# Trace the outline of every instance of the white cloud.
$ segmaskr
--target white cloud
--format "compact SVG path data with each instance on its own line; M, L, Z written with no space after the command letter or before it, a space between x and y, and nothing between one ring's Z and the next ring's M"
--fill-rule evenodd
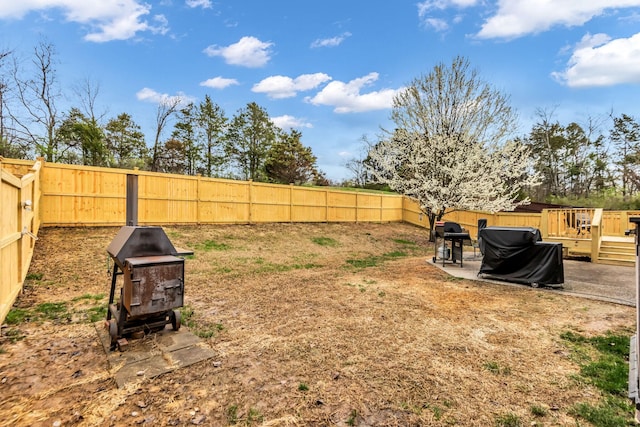
M640 83L640 32L629 38L612 39L605 34L585 35L575 48L567 67L564 71L551 73L555 79L571 87L609 86L627 83Z
M427 0L417 4L418 10L418 15L425 27L433 29L438 32L443 32L449 29L450 25L445 18L432 16L434 12L440 12L450 8L463 9L475 6L481 0ZM456 15L452 20L455 25L463 21L461 15Z
M187 6L192 8L201 7L206 9L207 8L212 8L212 5L211 0L186 0L186 2L185 2Z
M523 36L527 34L543 32L555 26L560 25L568 27L579 26L587 22L596 16L603 14L606 9L614 9L640 6L640 0L568 0L560 1L538 0L499 0L497 13L486 21L477 35L480 38L514 38Z
M420 17L426 16L429 11L434 10L442 10L447 9L452 7L459 8L465 8L474 6L479 3L479 0L427 0L417 4L418 8L418 12Z
M334 47L339 45L347 38L351 36L351 33L345 32L338 36L330 38L322 39L317 39L311 43L311 48L328 47Z
M252 91L258 93L266 93L269 98L276 99L295 97L298 91L305 91L313 89L325 82L331 80L331 77L323 73L315 73L313 74L304 74L294 79L286 76L269 76L253 86Z
M445 20L436 18L428 18L423 21L423 22L425 26L432 28L436 31L439 32L446 31L449 27L448 23Z
M141 101L149 102L159 104L171 104L175 101L177 101L179 105L186 105L191 102L195 102L197 100L193 97L188 96L181 92L175 95L162 94L152 89L145 87L136 93L136 98Z
M125 40L135 37L138 33L147 31L157 34L165 34L168 30L167 20L162 14L154 17L155 23L150 23L143 18L150 13L151 7L148 3L137 0L102 1L70 0L22 0L18 1L0 1L0 18L9 18L20 19L30 12L45 12L52 9L58 9L62 11L66 21L81 24L89 28L89 33L84 37L86 41L99 42L105 42L115 40Z
M200 83L200 86L210 87L216 89L223 89L229 86L233 85L237 85L240 83L235 79L224 78L220 76L218 76L207 80Z
M271 52L270 48L274 44L269 42L263 42L256 38L251 36L246 36L241 38L238 42L225 47L214 45L208 46L203 52L209 56L220 56L224 58L226 63L233 65L238 65L252 68L263 67L270 59Z
M312 124L301 118L297 118L289 115L280 116L271 118L271 120L275 125L284 130L296 129L305 128L313 128Z
M387 109L392 107L393 98L400 89L386 89L379 91L375 91L363 94L360 93L363 88L378 80L378 73L373 72L363 77L352 80L347 83L337 81L333 81L328 84L318 93L313 97L308 97L304 100L315 105L326 105L335 107L333 112L340 113L361 112L374 110Z

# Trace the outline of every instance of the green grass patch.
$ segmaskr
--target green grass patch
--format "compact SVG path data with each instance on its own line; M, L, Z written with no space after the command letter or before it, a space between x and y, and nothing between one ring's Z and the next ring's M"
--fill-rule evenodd
M307 384L305 383L299 383L298 388L299 391L303 391L304 392L309 390L309 388Z
M317 264L311 263L304 263L282 264L271 263L260 257L254 260L254 263L259 266L257 273L265 273L282 272L286 272L294 270L309 269L317 268L322 266Z
M4 335L9 342L12 343L18 342L26 337L19 329L15 328L8 328L4 333Z
M94 323L102 319L106 318L107 309L106 304L95 305L86 309L78 310L70 310L66 302L45 302L30 308L12 308L7 315L5 320L8 325L15 325L29 321L37 322L44 321L49 321L58 322L63 321L67 322L79 318L73 315L79 314L82 322L87 322ZM87 294L71 300L75 302L80 301L89 300L96 304L98 300L103 298L103 295L91 295Z
M89 308L85 311L87 320L90 323L94 323L102 319L106 319L107 309L106 305L100 305L102 306L97 306Z
M348 419L346 420L346 424L350 426L355 426L356 424L357 419L358 415L357 411L355 409L353 410L352 410Z
M191 306L186 305L180 309L181 315L181 323L189 328L193 334L203 339L212 338L218 333L224 330L224 326L220 323L214 323L197 321L195 317L195 312Z
M496 427L519 427L523 426L522 422L517 415L512 413L510 413L501 415L496 418L496 424L495 422Z
M616 334L610 332L600 336L589 337L570 331L561 334L561 338L570 346L572 359L580 366L580 373L577 379L591 384L601 391L602 399L595 404L587 403L577 403L571 410L572 414L586 420L596 427L607 427L633 425L633 406L627 397L628 389L628 363L629 343L630 339L628 335Z
M220 266L215 269L216 272L221 273L227 274L233 272L233 269L227 266Z
M26 277L26 280L32 280L37 281L42 280L43 276L43 273L28 273Z
M408 240L400 239L394 239L393 241L398 244L410 246L416 246L417 244L417 242Z
M511 374L511 370L509 367L505 367L501 366L496 362L487 362L482 366L488 371L497 375L509 375Z
M29 310L24 309L20 308L12 308L6 316L5 321L9 325L14 325L19 324L30 319L32 315Z
M537 417L543 417L547 415L548 414L548 410L544 407L539 405L531 405L530 410L531 414Z
M260 410L251 407L247 413L246 425L251 425L254 423L262 423L264 419L263 415L258 411Z
M87 293L77 297L75 297L71 300L74 302L85 300L94 301L99 301L105 297L105 294L95 294L95 295Z
M40 319L45 320L58 321L63 319L67 319L69 315L66 302L46 302L40 304L35 307L35 311L38 315Z
M166 233L169 238L173 240L182 237L182 235L180 232L174 231L167 231Z
M612 395L626 396L628 380L628 357L630 341L630 336L608 333L603 336L586 337L571 331L561 334L561 338L572 344L572 355L581 368L580 375L601 390Z
M332 238L326 237L315 237L311 239L312 242L321 246L330 247L335 247L339 246L339 242Z
M213 250L218 251L223 251L228 250L231 248L228 244L224 243L220 243L212 240L206 240L203 242L195 245L197 249L203 251L208 252Z
M393 251L383 255L383 258L390 259L405 257L407 256L407 253L403 251Z
M355 268L362 269L375 266L382 261L381 257L374 256L370 256L365 258L359 259L347 259L345 262Z
M362 269L376 266L386 261L408 256L407 253L403 251L392 251L379 256L372 255L364 258L356 259L347 259L345 262L351 266L358 269Z
M226 413L227 417L227 421L230 425L234 425L238 423L238 406L236 405L232 405L227 408Z
M574 406L570 412L573 416L578 416L586 420L596 427L618 427L635 425L633 418L630 413L633 411L633 405L622 399L609 397L602 402L596 405L592 405L587 403L580 403Z

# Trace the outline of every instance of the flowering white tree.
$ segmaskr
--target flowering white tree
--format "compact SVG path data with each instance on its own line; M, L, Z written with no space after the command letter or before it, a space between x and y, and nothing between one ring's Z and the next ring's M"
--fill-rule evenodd
M430 227L449 210L480 210L492 212L514 209L517 205L530 203L527 198L520 199L522 189L539 184L539 177L533 171L533 166L528 147L509 138L515 132L516 116L508 103L508 98L480 79L476 71L470 69L468 61L458 56L449 68L439 63L429 75L415 79L406 89L395 97L391 117L397 127L393 132L385 131L380 141L369 151L368 168L377 181L388 185L392 189L418 201L422 210L429 217Z

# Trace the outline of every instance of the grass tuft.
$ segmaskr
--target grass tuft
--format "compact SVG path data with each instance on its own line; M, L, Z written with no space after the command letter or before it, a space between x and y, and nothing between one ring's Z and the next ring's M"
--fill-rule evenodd
M532 405L530 409L531 414L537 417L542 417L546 416L548 412L547 409L542 406L538 405Z
M496 427L521 427L522 423L520 419L517 415L512 413L510 413L501 415L496 418Z
M386 261L407 256L407 253L403 251L395 251L386 253L381 256L369 256L365 258L357 259L347 259L346 263L357 269L362 269L376 266Z
M75 302L83 300L91 300L98 301L104 298L106 294L91 294L87 293L77 297L74 297L71 301Z
M313 243L317 244L321 246L330 247L335 247L339 246L339 242L332 238L326 237L315 237L311 239Z
M206 252L208 252L213 250L218 251L223 251L228 250L231 248L228 244L224 243L219 243L215 241L211 240L205 240L205 241L196 245L196 249Z
M26 277L26 280L31 280L38 281L42 280L43 276L43 273L28 273Z
M227 421L230 425L234 425L238 423L238 406L236 405L232 405L227 408L226 413L227 417Z
M12 308L6 316L5 321L8 325L14 325L30 320L31 314L28 310L19 308Z
M40 319L55 321L57 321L68 318L67 304L64 302L47 302L39 304L35 308L35 312L39 314Z
M497 375L507 375L511 374L511 369L508 367L502 367L496 362L487 362L482 366L488 371Z
M212 338L219 332L223 331L224 327L221 323L199 322L195 320L195 312L191 306L185 305L180 309L181 315L181 323L186 326L197 336L204 339Z
M401 239L394 239L393 241L396 243L409 246L414 246L418 244L414 241L407 240Z

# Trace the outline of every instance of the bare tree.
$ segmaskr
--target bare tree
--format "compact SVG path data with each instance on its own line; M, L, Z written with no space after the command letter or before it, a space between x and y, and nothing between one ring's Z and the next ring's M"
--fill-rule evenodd
M0 141L3 141L7 137L5 127L5 104L7 101L5 96L8 90L8 84L6 80L5 69L5 58L6 58L13 53L9 50L0 52Z
M21 78L21 70L18 62L14 60L13 75L14 88L19 108L9 110L9 114L16 126L16 132L18 137L33 145L36 152L44 157L48 161L55 162L60 155L59 141L56 135L56 130L61 120L56 104L61 95L58 85L55 64L56 51L53 44L42 39L34 49L34 54L31 62L33 67L31 78Z
M106 115L106 111L96 115L96 101L100 93L100 89L101 87L99 83L94 81L89 77L86 77L75 84L73 88L73 91L80 103L80 111L88 118L98 123L102 122L102 120Z
M167 97L161 100L158 106L156 114L156 129L154 141L153 152L151 162L151 171L158 171L158 164L161 145L161 136L169 120L177 111L183 100L181 96L174 96L172 97Z
M345 162L345 168L351 172L353 185L362 188L369 182L370 174L367 165L369 152L375 145L375 143L371 142L367 136L368 135L363 135L360 139L362 144L357 157L353 157Z

